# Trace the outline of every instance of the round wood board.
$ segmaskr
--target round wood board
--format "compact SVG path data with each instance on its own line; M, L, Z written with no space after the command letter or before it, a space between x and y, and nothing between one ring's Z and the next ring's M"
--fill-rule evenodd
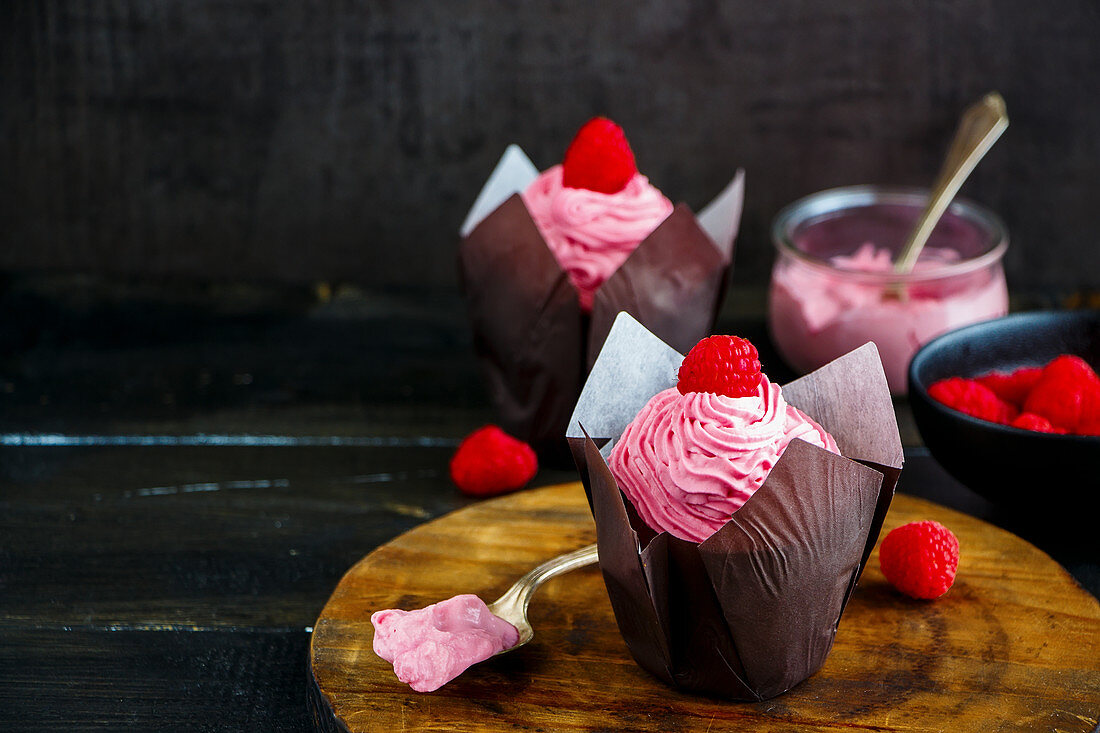
M311 703L318 728L339 731L482 731L551 730L709 731L733 728L760 731L1095 731L1100 717L1100 604L1054 561L1024 540L972 517L905 495L896 496L882 532L914 520L936 519L960 537L961 559L956 583L944 597L932 602L912 601L894 591L880 574L875 550L844 615L825 667L788 693L761 703L737 703L684 694L667 687L635 665L618 632L598 568L593 566L550 581L535 596L529 613L536 635L528 646L477 665L435 693L418 694L395 678L391 666L373 654L371 612L385 608L417 608L462 592L472 592L491 602L527 570L552 556L594 542L595 532L582 487L577 483L527 491L476 504L418 527L369 553L344 576L317 620L311 639Z

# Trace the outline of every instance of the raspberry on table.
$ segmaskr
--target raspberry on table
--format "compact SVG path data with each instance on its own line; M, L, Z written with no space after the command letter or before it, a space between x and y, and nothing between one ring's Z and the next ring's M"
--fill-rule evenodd
M952 586L956 576L959 558L959 545L957 537L947 528L938 522L926 520L907 524L894 529L882 540L879 550L880 567L888 582L901 592L914 598L928 600L940 597Z
M585 189L608 194L616 193L624 189L630 181L638 172L634 154L621 127L605 117L595 117L582 126L566 151L562 162L563 172L562 182L565 187Z
M928 390L929 396L947 406L974 417L996 423L1007 424L1017 416L1017 409L996 395L992 390L975 380L958 377L950 377L933 383Z
M761 380L761 366L756 347L746 339L729 335L716 335L702 339L685 356L678 373L677 389L682 394L693 392L707 392L732 397L743 397L755 394Z
M538 469L537 457L533 449L528 444L509 435L495 425L487 425L473 432L463 440L450 462L450 477L460 490L468 495L482 497L497 495L520 489L534 477Z

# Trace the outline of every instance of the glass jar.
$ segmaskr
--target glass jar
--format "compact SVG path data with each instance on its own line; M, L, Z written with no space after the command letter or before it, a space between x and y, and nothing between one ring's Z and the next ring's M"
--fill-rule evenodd
M907 392L907 366L915 351L928 340L957 327L1007 314L1008 298L1002 259L1009 242L1006 227L994 213L969 201L956 199L940 219L912 272L902 275L893 273L893 263L927 203L928 190L863 185L820 191L788 205L776 216L771 232L778 256L773 267L769 295L769 328L774 344L791 367L805 374L871 340L877 344L892 393L901 395Z

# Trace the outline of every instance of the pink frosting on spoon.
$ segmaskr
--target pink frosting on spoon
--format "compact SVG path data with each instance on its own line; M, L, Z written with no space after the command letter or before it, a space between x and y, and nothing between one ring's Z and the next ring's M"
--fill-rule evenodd
M370 619L375 629L373 648L378 656L393 664L396 677L420 693L434 691L459 675L469 667L515 645L520 637L514 626L492 613L481 599L471 594L462 594L415 611L392 609L375 612Z
M700 543L727 523L733 513L754 494L791 441L798 438L838 454L837 442L813 420L784 400L780 387L763 376L755 396L732 397L697 391L682 395L674 387L655 394L627 427L611 452L609 466L619 485L648 526L686 540Z
M562 186L562 166L557 165L542 173L522 194L524 202L546 243L577 290L582 310L591 311L596 290L616 271L635 249L673 210L673 204L641 174L636 174L621 191L611 194Z

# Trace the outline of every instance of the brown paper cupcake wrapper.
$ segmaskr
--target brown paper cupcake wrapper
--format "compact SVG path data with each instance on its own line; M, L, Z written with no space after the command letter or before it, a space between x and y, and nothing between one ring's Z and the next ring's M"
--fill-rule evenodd
M515 146L508 150L463 225L458 258L460 280L465 293L474 341L488 392L505 430L533 444L544 459L568 456L562 436L585 378L619 312L628 312L662 338L684 350L711 332L728 278L743 193L742 173L697 217L681 203L637 248L596 293L592 314L582 314L575 289L545 243L518 193L537 172Z
M821 668L830 649L844 608L877 537L902 467L902 449L890 396L876 348L870 343L783 388L785 398L815 419L836 438L844 457L799 440L792 442L755 495L718 532L700 544L653 531L641 521L619 489L604 459L612 443L651 395L673 385L681 356L624 313L616 321L571 417L568 440L590 500L597 528L601 568L620 630L638 664L657 677L680 689L733 699L759 701L783 693Z

